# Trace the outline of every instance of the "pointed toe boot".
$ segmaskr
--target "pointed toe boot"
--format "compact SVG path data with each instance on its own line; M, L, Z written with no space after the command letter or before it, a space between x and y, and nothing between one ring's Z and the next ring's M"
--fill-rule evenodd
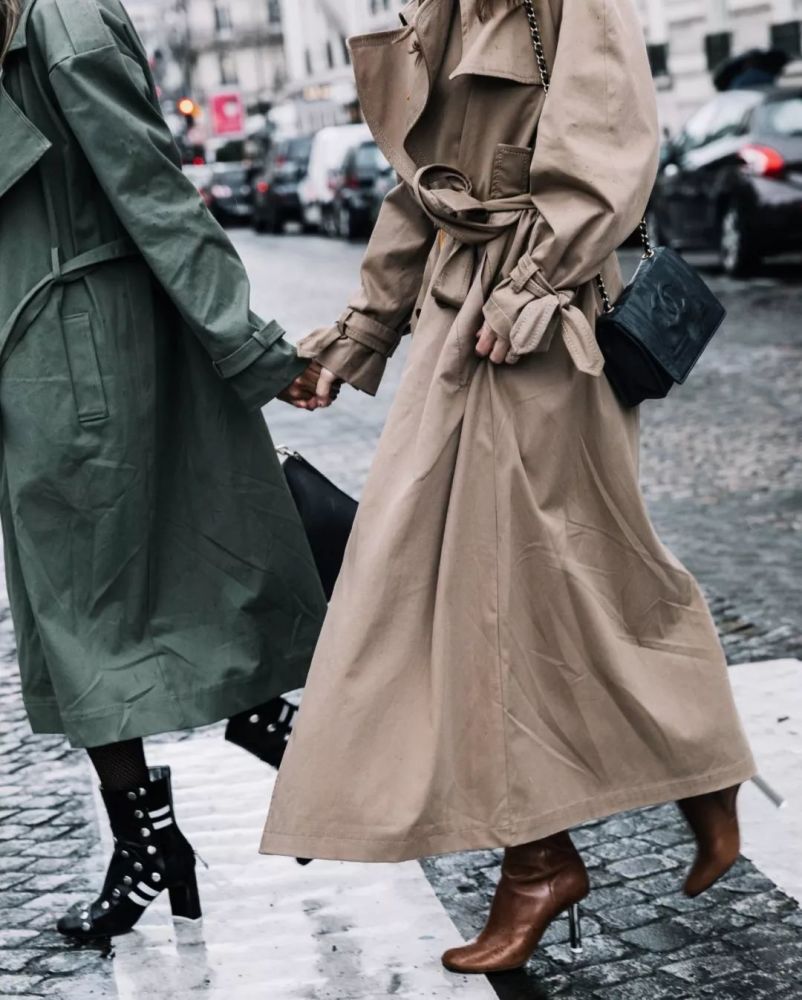
M684 893L690 897L698 896L712 886L733 866L740 853L740 835L737 811L737 798L740 786L734 786L723 790L681 800L677 803L695 837L697 845L697 854L684 886Z
M449 950L443 956L443 964L451 971L466 974L487 974L514 970L523 967L531 957L548 927L559 915L567 911L571 920L571 946L574 951L581 950L578 905L589 893L589 880L585 866L567 832L506 850L501 875L486 926L478 938L464 946Z
M195 856L191 846L175 823L169 768L151 768L148 785L115 792L101 789L114 838L114 850L100 896L87 906L75 907L58 920L57 928L60 933L76 941L85 942L117 936L131 931L150 904L167 889L174 916L195 920L200 918L201 911L195 872Z

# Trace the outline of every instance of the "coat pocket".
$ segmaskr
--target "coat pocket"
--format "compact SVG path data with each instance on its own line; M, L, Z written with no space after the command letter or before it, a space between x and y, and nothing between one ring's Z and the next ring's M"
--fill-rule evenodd
M499 143L496 148L493 164L493 172L491 188L491 198L500 198L509 197L528 192L530 187L530 173L533 149L526 146L517 146Z
M65 347L79 422L85 424L97 423L108 418L109 413L99 365L90 314L82 313L64 317L62 324Z

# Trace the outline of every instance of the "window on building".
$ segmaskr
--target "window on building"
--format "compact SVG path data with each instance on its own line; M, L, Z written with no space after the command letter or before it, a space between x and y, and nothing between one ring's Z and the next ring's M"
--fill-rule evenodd
M313 65L311 51L307 48L304 53L305 57L305 62L307 75L311 76L313 72Z
M343 56L344 61L346 65L350 64L351 60L351 56L350 51L348 47L347 40L345 36L341 35L340 40Z
M647 46L649 60L653 77L669 76L668 61L668 43L652 44Z
M708 69L713 70L719 66L722 62L730 57L732 48L732 34L729 32L712 33L705 36L705 47Z
M792 58L802 56L802 21L791 21L771 25L771 46L784 52Z
M214 9L215 22L216 32L221 33L230 32L233 26L230 8L226 3L216 3Z
M326 56L327 64L329 68L334 68L335 63L333 47L331 41L327 39L326 44Z
M238 76L236 58L233 52L227 51L219 52L220 83L224 85L238 84Z
M281 4L280 0L267 0L267 10L268 22L272 25L276 25L282 23L281 10Z

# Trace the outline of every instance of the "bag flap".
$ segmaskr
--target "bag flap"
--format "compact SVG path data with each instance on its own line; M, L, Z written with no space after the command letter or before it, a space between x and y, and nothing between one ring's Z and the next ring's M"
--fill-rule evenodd
M13 101L0 81L0 135L3 141L4 153L0 160L0 199L34 166L48 150L51 144Z
M660 247L655 250L652 257L644 259L612 311L603 318L603 322L610 322L640 343L678 384L684 382L725 317L725 309L697 272L670 248Z

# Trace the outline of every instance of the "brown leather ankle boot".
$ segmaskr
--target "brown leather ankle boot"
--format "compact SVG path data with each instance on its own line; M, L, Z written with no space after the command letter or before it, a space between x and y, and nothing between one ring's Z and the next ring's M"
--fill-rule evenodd
M485 928L476 940L465 946L446 951L441 961L452 972L485 974L512 970L524 966L537 947L546 929L557 916L581 901L588 895L590 886L586 869L568 834L563 833L506 850L500 879Z
M697 842L697 855L684 886L684 893L692 898L707 890L732 867L740 854L740 835L736 803L740 785L719 791L689 798L679 801L678 805L693 832Z

